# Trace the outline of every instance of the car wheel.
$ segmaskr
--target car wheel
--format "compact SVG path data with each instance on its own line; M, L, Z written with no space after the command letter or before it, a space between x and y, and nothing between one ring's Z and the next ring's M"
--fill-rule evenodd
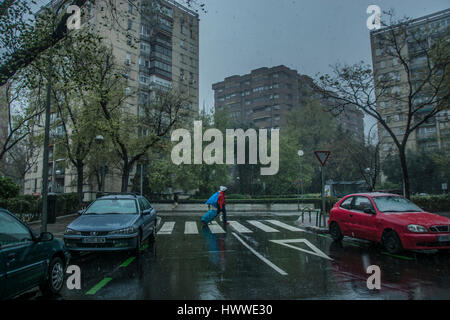
M391 230L384 233L383 240L383 244L387 251L392 254L398 253L402 251L402 245L400 239L397 234L396 232Z
M329 230L330 234L334 241L340 241L343 239L343 235L342 234L339 226L337 222L332 222L330 225Z
M40 285L40 290L44 296L52 296L59 293L63 287L64 279L64 264L63 260L59 257L53 257L49 265L47 278L46 283Z

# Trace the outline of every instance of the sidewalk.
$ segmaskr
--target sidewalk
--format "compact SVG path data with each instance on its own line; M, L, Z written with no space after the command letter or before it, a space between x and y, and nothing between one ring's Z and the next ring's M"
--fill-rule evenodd
M54 237L62 240L67 225L80 216L77 214L72 214L70 215L62 216L56 218L56 222L53 224L47 224L47 231L53 233ZM35 232L39 234L40 232L41 224L41 220L29 223L29 225Z

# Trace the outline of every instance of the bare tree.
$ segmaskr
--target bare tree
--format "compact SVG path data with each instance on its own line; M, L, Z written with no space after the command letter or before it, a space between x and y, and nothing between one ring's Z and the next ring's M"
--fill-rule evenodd
M371 33L373 40L386 56L392 59L398 66L393 72L381 74L374 74L371 67L361 62L352 66L336 64L333 68L333 74L320 76L320 84L323 94L333 97L339 96L335 108L344 109L351 105L355 106L366 114L377 120L378 124L391 138L397 150L402 170L403 190L405 196L410 197L410 187L406 157L406 146L411 133L427 121L431 119L443 108L449 104L449 69L450 55L448 37L448 28L442 32L432 32L427 27L421 28L412 24L410 19L394 21L391 14L387 13L391 18L390 23L380 30ZM405 121L400 132L389 123L380 110L380 103L385 103L391 107L398 106L404 115Z

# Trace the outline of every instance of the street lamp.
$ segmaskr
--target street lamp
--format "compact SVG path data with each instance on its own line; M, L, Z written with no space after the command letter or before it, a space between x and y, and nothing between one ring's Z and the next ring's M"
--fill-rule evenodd
M299 160L300 176L299 174L300 179L301 189L302 191L301 192L303 198L303 180L301 176L302 175L301 166L301 158L304 154L304 151L302 150L298 150L298 153L297 153L299 157L300 161Z
M105 166L103 162L102 163L100 169L100 177L101 175L100 184L100 192L102 193L104 192L105 176ZM104 135L97 135L95 138L96 143L103 147L105 139L103 136Z

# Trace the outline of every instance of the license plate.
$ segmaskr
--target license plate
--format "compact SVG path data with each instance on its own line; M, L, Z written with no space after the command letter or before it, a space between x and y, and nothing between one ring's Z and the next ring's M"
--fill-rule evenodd
M83 238L83 243L105 243L106 239L105 238L95 237L89 237L87 238Z
M437 236L439 237L437 238L438 242L446 242L450 241L450 235L445 235L441 236Z

